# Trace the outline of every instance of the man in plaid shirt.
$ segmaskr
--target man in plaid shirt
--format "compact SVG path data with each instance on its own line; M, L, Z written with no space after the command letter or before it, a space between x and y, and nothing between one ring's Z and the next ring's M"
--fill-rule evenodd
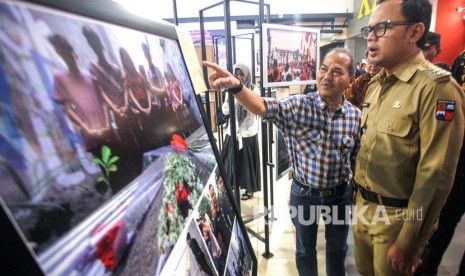
M352 191L349 183L352 178L352 170L359 147L361 111L344 99L344 92L355 79L355 65L353 57L347 49L337 48L330 51L325 57L317 74L317 91L306 95L296 95L278 100L274 98L262 98L245 87L229 72L215 64L203 61L203 65L210 67L215 71L208 77L211 87L218 91L223 87L228 89L243 106L251 112L261 116L266 120L274 122L283 135L290 153L294 175L290 198L290 210L293 223L296 229L296 264L300 275L319 275L316 254L316 240L319 220L321 214L325 222L326 252L326 275L345 275L344 261L346 256L349 225L346 219L352 200Z

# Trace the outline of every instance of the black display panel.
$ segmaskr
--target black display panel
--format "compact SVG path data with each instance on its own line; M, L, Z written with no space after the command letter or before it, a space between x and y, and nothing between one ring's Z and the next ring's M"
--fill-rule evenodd
M7 243L10 253L28 250L30 258L21 257L18 263L36 266L43 273L49 275L171 275L179 273L197 275L226 275L230 269L229 260L236 259L245 275L256 274L256 259L234 202L228 182L223 184L218 152L204 113L194 91L196 86L192 71L186 62L194 54L186 50L175 26L166 23L144 20L128 13L112 2L75 1L13 2L0 0L0 121L0 200L2 220L1 232L21 240L14 249Z
M277 129L276 130L276 143L277 175L277 180L284 176L285 175L292 169L291 164L289 153L284 137L281 131Z

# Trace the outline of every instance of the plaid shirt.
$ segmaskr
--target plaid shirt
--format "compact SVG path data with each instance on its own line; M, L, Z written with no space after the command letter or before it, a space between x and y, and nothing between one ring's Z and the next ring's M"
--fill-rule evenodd
M267 108L267 115L264 120L274 122L278 128L282 132L288 148L295 176L304 183L313 187L323 189L334 187L344 181L349 181L352 177L351 163L355 164L356 155L360 146L360 131L361 111L344 99L343 106L335 112L331 112L330 108L321 98L317 91L306 95L298 95L279 100L272 98L264 98Z

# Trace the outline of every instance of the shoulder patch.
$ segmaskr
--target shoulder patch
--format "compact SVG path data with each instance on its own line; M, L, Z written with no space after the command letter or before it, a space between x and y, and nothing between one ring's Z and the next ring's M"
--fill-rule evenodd
M437 82L441 82L446 81L450 79L451 74L450 72L443 69L428 62L424 62L420 67L419 70L425 74L428 77L432 79Z
M442 121L449 121L449 122L453 120L455 111L455 101L447 100L437 100L436 117L437 120Z

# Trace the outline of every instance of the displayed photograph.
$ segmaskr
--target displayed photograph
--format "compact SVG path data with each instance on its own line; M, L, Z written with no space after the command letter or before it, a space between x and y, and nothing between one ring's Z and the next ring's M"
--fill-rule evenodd
M0 85L1 89L0 160L0 204L8 215L44 273L48 275L156 275L160 274L193 214L202 193L207 190L207 182L212 178L216 197L222 192L216 182L219 177L214 149L203 120L183 58L183 54L176 40L98 21L24 2L9 2L0 0ZM209 195L207 200L217 214L209 214L210 230L214 233L216 220L227 225L218 200ZM229 244L230 234L221 234L222 242ZM194 224L200 233L197 220Z
M253 263L248 250L244 236L240 230L239 224L236 219L232 236L231 243L229 250L227 262L227 269L225 275L231 276L235 276L252 275L253 273L252 267Z
M220 275L224 275L228 248L230 244L232 230L235 217L232 204L228 196L225 185L217 167L215 171L215 182L207 185L205 189L205 197L201 200L199 204L197 221L200 229L204 235L204 240L214 261L215 266Z
M204 275L209 276L224 275L219 273L214 266L214 261L212 257L211 247L209 247L210 243L206 243L206 238L209 234L202 229L201 229L197 219L192 219L186 231L182 236L183 250L181 257L175 270L171 273L166 273L163 275L182 275L202 276Z
M226 262L232 238L235 217L232 205L221 177L218 176L219 170L217 166L214 173L207 183L202 194L189 219L192 220L186 233L182 232L180 240L187 242L185 243L177 243L172 255L181 256L180 258L172 258L163 271L163 275L211 275L209 270L206 266L210 261L213 265L212 271L214 275L226 275ZM195 248L206 248L206 253L202 254ZM187 245L190 236L192 243Z
M304 28L283 25L269 24L263 24L263 32L264 36L263 43L263 47L264 75L264 87L279 87L295 85L304 85L316 83L316 71L319 65L319 52L320 34L318 29Z
M231 238L235 216L232 205L221 177L217 174L219 171L217 167L215 175L206 186L203 196L200 200L196 214L194 217L203 236L205 244L209 250L210 255L213 260L216 269L220 275L224 275L225 268L228 249L230 245Z

